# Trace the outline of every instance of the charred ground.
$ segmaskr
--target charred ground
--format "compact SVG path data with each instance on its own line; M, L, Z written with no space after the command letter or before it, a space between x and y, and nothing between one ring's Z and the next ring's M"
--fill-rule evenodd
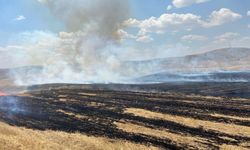
M167 149L218 149L225 145L243 148L250 148L250 138L249 134L250 122L250 116L249 83L174 83L170 84L143 85L67 85L61 84L33 86L28 88L30 91L21 94L12 96L0 97L1 106L0 109L0 120L11 125L29 128L37 130L51 130L69 132L79 132L83 134L100 137L107 137L111 139L116 139L125 140L146 145L152 145ZM230 132L223 131L224 126L232 129ZM233 129L245 129L238 132ZM163 134L161 135L153 134L154 132ZM177 137L184 138L184 142ZM177 120L184 118L183 122ZM144 128L147 132L139 130ZM186 143L185 138L188 138ZM192 143L188 140L194 141Z

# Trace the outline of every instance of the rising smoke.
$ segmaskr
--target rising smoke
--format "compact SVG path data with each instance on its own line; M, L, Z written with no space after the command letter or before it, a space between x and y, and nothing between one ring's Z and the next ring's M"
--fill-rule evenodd
M15 62L16 66L20 61L27 66L34 65L40 66L33 69L11 71L10 75L15 79L17 85L28 85L50 83L123 83L134 82L133 79L150 74L158 73L162 71L178 72L185 71L206 71L211 68L215 71L225 68L230 68L233 64L228 64L231 60L226 60L224 54L220 55L223 58L211 56L197 58L193 57L187 57L183 59L177 58L178 59L143 61L125 61L129 58L138 56L144 59L151 59L155 56L163 58L169 53L164 54L164 47L157 51L154 46L148 50L130 50L120 41L122 37L121 33L126 34L125 32L121 32L124 27L124 21L130 18L129 0L38 0L40 4L47 8L56 18L62 22L65 27L63 31L56 33L36 31L32 33L22 33L25 41L17 44L14 48L20 51L14 54L8 54L14 58L11 62ZM181 49L185 51L189 48L180 45L176 48L170 47L172 53ZM218 62L211 63L205 60L212 60L212 58L217 58ZM238 65L238 58L235 64ZM227 54L232 54L230 50ZM30 40L28 43L26 38Z
M64 23L65 27L65 31L63 31L54 36L48 37L50 38L40 40L36 42L36 46L25 46L29 48L25 56L26 60L28 60L30 64L37 64L42 65L43 69L38 74L24 77L17 72L11 73L14 75L17 84L34 84L62 82L79 83L106 82L120 82L126 79L128 75L128 71L122 67L120 59L117 57L117 53L121 48L119 41L121 40L118 32L122 27L121 23L129 17L129 5L127 0L80 0L39 0L39 2L48 8L52 14Z

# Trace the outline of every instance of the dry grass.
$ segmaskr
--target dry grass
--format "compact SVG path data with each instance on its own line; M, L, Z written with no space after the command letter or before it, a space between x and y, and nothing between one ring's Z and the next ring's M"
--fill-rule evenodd
M221 117L231 119L235 119L243 121L250 121L250 118L242 117L234 116L219 114L211 114L211 116L217 117Z
M49 115L53 115L53 120L49 119L54 127L63 126L62 130L66 132L52 131L42 131L11 126L0 122L0 149L27 150L36 149L40 150L45 149L80 149L98 149L132 150L143 149L158 149L161 145L168 149L168 144L188 149L207 149L212 148L231 149L243 149L250 146L249 141L244 139L250 136L250 127L227 123L205 120L195 119L190 116L179 116L146 110L150 106L154 107L165 108L165 103L160 105L154 105L156 100L168 99L177 105L169 106L174 109L183 109L176 104L183 103L195 103L211 107L218 101L220 105L224 104L224 100L236 101L232 102L233 106L243 108L235 99L226 99L218 97L209 97L204 98L199 96L189 97L184 95L172 94L162 96L157 94L139 93L132 93L128 92L120 95L115 93L98 92L94 95L94 91L84 91L68 89L62 90L48 91L44 93L29 94L27 93L17 95L23 100L23 104L39 110L42 105L42 112ZM235 119L239 121L249 121L250 119L244 116L236 117L237 116L222 115L224 111L217 111L217 115L212 112L206 112L206 114L220 118ZM79 133L67 133L67 128L71 131L82 131L90 134L95 133L101 133L104 137L87 136ZM25 123L29 127L30 120L25 115L22 117L17 117L12 120L20 123ZM34 129L42 125L46 126L46 120L38 119L34 120L35 125ZM173 122L184 125L183 128L177 129L174 124L159 120L164 120ZM116 139L104 138L111 136L114 132L114 137L119 134L126 138L120 139ZM182 112L193 111L197 108L190 107ZM149 145L153 143L159 147L147 147L145 142ZM125 102L124 98L128 99L132 98L136 100ZM139 106L146 109L130 108L135 106ZM140 141L145 144L135 143L131 140ZM72 123L77 123L76 127L70 127ZM144 118L142 120L132 116L139 116ZM198 110L204 108L197 105ZM232 135L240 135L243 139ZM226 104L225 108L227 108L231 104ZM3 115L2 119L8 121ZM118 119L122 115L126 117ZM140 99L142 103L137 103ZM45 102L40 104L40 100ZM96 117L91 115L96 113ZM158 119L157 121L148 119ZM142 102L146 99L146 103ZM105 115L101 115L104 111ZM112 124L112 128L108 127ZM177 101L172 101L177 98ZM53 102L53 107L50 106ZM128 142L125 139L130 139ZM239 115L237 112L235 115ZM116 103L119 105L114 105ZM123 114L121 115L123 109ZM115 120L118 122L113 122ZM113 130L115 128L118 130Z
M79 95L88 96L97 96L97 94L95 93L79 93Z
M87 119L88 117L88 116L76 114L74 113L65 111L60 109L61 110L57 110L57 112L59 112L74 118L79 119Z
M185 117L159 113L146 110L142 109L129 108L124 112L133 114L137 116L141 116L147 118L159 119L171 121L188 126L196 128L202 127L206 130L215 130L220 132L222 131L225 133L234 135L238 135L243 136L250 137L250 127L242 126L241 125L229 124L213 122L201 120Z
M104 108L105 104L103 103L94 102L90 102L85 105L87 106L95 108L98 107L102 107L103 106Z
M146 150L148 149L157 150L160 148L152 147L148 147L143 145L131 143L131 142L116 140L112 140L107 138L95 137L91 137L77 133L71 134L63 132L49 131L37 131L29 129L23 128L14 127L0 122L0 149L21 150L53 150L62 150L60 149L69 150Z
M188 126L196 128L200 128L201 127L206 130L216 130L216 131L225 133L233 135L239 135L243 136L250 137L250 127L243 126L231 124L219 123L214 122L206 121L190 118L159 113L146 110L143 109L129 108L127 109L126 109L125 113L129 113L134 115L152 119L160 119L174 122ZM201 138L197 137L193 137L186 135L182 135L171 133L166 129L162 130L158 129L153 129L138 125L130 123L116 123L117 127L128 132L144 134L161 138L164 138L169 139L178 144L189 145L201 149L207 149L205 145L202 145L208 142L206 139ZM250 147L249 143L245 143L243 142L238 145L239 146L231 145L225 145L227 144L220 145L216 145L221 148L219 149L226 150L243 150L247 149L243 147ZM230 139L227 137L222 137L220 138L225 138L230 141L234 141L234 139ZM250 118L245 118L237 117L237 119L248 119Z
M241 147L230 145L223 145L219 148L222 150L249 150L249 149Z
M155 137L162 138L170 140L174 142L173 144L179 146L184 145L188 145L193 147L194 148L200 147L198 148L200 149L205 149L207 148L206 145L205 145L201 143L206 143L206 139L195 137L188 136L177 134L172 133L168 132L168 130L153 129L145 127L131 123L125 123L118 122L114 123L116 124L118 128L127 132L141 134L143 134Z
M25 97L31 97L32 98L36 96L34 96L29 93L18 93L20 94L15 94L16 96Z

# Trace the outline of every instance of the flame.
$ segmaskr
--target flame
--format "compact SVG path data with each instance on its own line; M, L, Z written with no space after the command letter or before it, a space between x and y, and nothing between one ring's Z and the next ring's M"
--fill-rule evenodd
M7 96L7 94L5 93L0 91L0 96Z

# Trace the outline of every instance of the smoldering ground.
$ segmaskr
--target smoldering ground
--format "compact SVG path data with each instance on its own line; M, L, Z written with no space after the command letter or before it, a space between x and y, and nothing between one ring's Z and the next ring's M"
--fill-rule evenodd
M3 113L9 117L13 116L17 114L28 114L29 109L24 106L20 101L20 99L16 96L9 96L5 95L7 96L0 96L0 112Z

